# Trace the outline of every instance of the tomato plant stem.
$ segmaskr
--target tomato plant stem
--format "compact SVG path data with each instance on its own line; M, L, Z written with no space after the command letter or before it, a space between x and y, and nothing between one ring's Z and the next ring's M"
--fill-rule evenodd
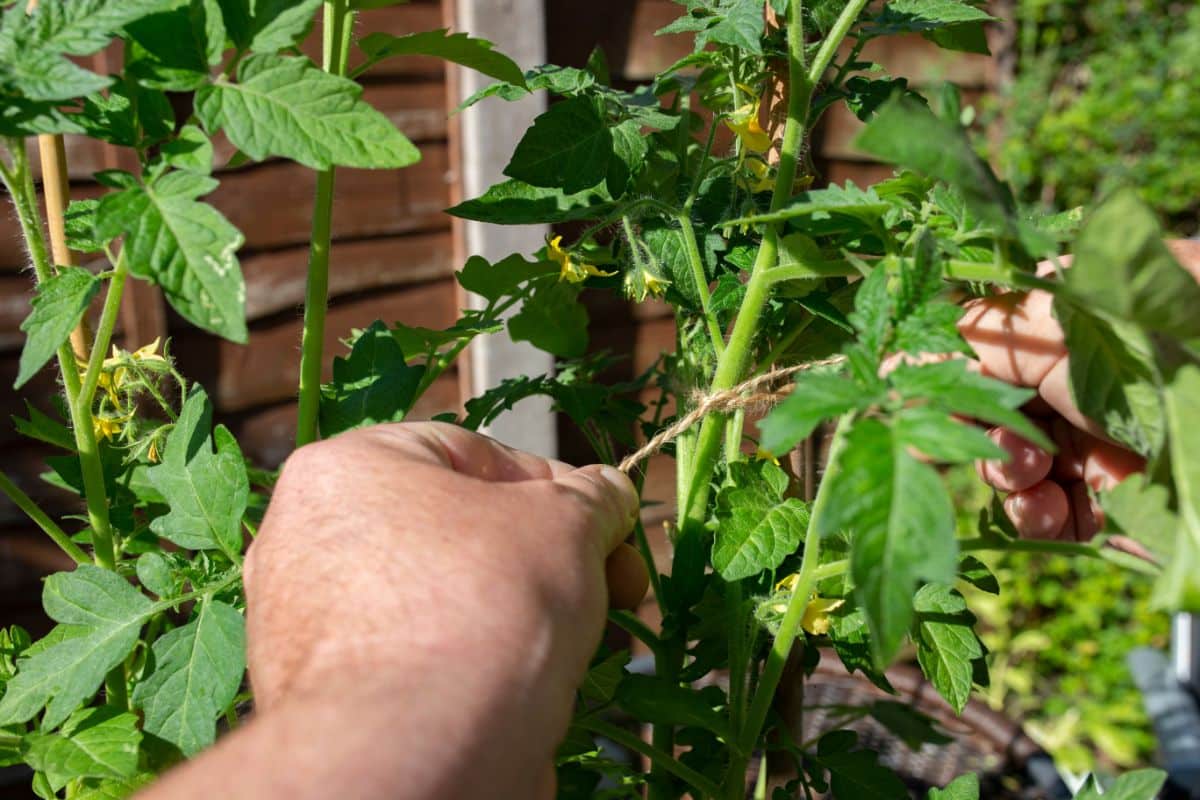
M115 569L116 561L103 472L90 405L79 402L82 389L81 378L73 349L68 342L58 346L57 356L81 470L88 518L91 529L95 564L108 569ZM13 201L34 269L37 283L41 284L55 276L37 206L37 197L23 140L10 138L7 142L13 165L4 171L3 177Z
M121 306L123 292L128 270L123 249L117 259L108 288L100 319L96 329L94 342L82 382L81 389L77 402L91 409L95 391L99 380L106 352L111 341Z
M296 443L298 447L316 440L318 433L318 418L328 297L333 201L336 169L332 166L318 173L306 287L305 308L302 338ZM349 43L354 13L348 7L347 0L326 0L324 8L323 69L332 74L345 76L348 60Z
M714 349L719 358L725 348L723 333L711 308L711 296L709 291L708 282L690 215L686 212L681 212L677 217L684 240L686 254L692 278Z
M855 415L851 413L843 416L836 427L830 447L828 466L814 502L808 527L798 577L777 634L773 643L744 725L739 733L739 745L735 750L745 753L751 752L760 735L789 655L794 643L818 573L820 546L820 519L828 498L827 486L838 471L838 462L845 438Z
M4 473L0 471L0 491L5 495L57 544L63 551L77 563L90 563L90 559L84 551L76 545L64 531L26 494Z
M637 736L617 726L592 717L585 717L574 721L578 727L608 739L649 759L654 766L679 778L690 785L698 798L709 797L720 797L720 789L707 777L677 760L666 751L646 742Z

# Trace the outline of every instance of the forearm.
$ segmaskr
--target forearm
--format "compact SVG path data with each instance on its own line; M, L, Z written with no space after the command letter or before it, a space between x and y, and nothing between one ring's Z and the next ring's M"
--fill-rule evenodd
M205 800L217 796L229 800L326 800L332 796L363 800L423 800L427 798L538 797L557 737L544 712L519 682L480 689L435 673L420 685L412 682L408 689L386 688L291 697L252 719L205 754L177 769L138 797L142 800ZM475 664L475 669L487 672L487 664Z

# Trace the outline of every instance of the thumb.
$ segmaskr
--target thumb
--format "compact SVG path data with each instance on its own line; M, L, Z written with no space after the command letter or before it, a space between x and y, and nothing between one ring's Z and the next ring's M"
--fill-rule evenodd
M639 510L640 503L636 489L628 477L614 467L606 465L590 465L557 475L553 480L556 489L588 516L586 527L591 538L601 550L600 556L606 556L618 546L631 531Z

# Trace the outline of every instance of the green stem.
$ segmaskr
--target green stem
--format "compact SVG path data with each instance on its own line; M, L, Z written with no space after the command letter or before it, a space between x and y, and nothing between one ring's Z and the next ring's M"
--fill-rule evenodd
M575 720L574 724L580 728L610 740L649 759L654 765L686 782L697 794L697 799L705 797L720 797L720 788L707 777L677 760L673 756L620 727L592 717L586 717Z
M645 644L655 655L660 650L661 642L651 629L647 626L632 612L624 610L609 610L608 615L608 620Z
M84 551L76 545L64 531L26 494L4 473L0 471L0 491L4 494L58 545L62 550L78 564L89 563L90 559Z
M867 3L867 0L849 0L827 35L814 58L808 74L808 79L810 86L814 86L820 81L845 37Z
M854 419L854 412L840 418L833 436L826 473L813 505L797 580L762 674L744 725L740 732L738 751L748 753L752 751L761 733L786 663L796 638L813 587L817 579L820 547L820 521L829 496L826 488L839 469L838 463L846 434Z
M683 212L676 216L684 239L686 253L692 277L715 352L719 359L725 348L723 334L716 318L711 309L711 295L692 221L687 213Z
M91 409L106 353L110 344L120 310L123 291L128 272L124 250L122 250L116 261L95 335L85 374L82 380L81 390L76 402Z
M298 447L316 440L318 433L318 418L325 332L327 312L335 168L331 167L318 173L313 213L312 232L306 289L304 322L302 339L296 443ZM326 0L324 11L323 69L329 73L342 76L346 74L350 37L354 12L348 8L347 0Z
M96 564L107 569L115 569L116 560L104 478L90 405L79 402L82 386L75 355L69 343L65 342L56 351L82 475L87 513L92 531L93 547ZM39 285L53 277L54 273L37 206L37 197L23 140L7 140L13 163L3 175L18 217Z

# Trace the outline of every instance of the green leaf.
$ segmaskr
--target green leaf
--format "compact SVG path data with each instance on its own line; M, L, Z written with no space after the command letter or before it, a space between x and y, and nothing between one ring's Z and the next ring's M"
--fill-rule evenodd
M1079 792L1075 796L1075 800L1155 800L1167 777L1167 773L1157 769L1142 769L1129 772L1119 777L1101 793L1094 775L1089 777Z
M809 524L809 509L807 504L795 498L789 498L765 508L752 505L735 505L729 517L719 523L713 545L712 562L714 569L727 581L736 581L776 568L799 547Z
M625 667L630 662L630 653L625 649L609 656L602 661L590 667L580 687L580 691L584 697L598 703L607 703L613 699L619 685L626 675Z
M683 687L671 680L659 677L631 674L623 680L616 693L616 703L639 721L676 726L695 726L722 735L728 735L728 721L725 715L713 707L703 694L693 689Z
M955 779L942 789L930 788L928 795L928 800L980 800L980 789L978 775L974 773L967 773Z
M959 565L959 575L960 579L985 592L996 595L1000 594L999 582L988 566L976 557L969 555L964 555L961 559Z
M226 31L218 0L190 0L178 8L143 18L127 28L128 41L126 54L127 72L145 86L170 91L191 91L209 83L210 69L221 61L225 49Z
M613 152L606 178L606 186L610 194L615 198L621 198L630 186L632 179L639 173L647 158L650 147L650 140L642 134L642 125L639 120L630 119L612 128Z
M174 139L162 145L160 151L167 164L175 168L204 175L212 173L214 154L213 146L210 140L198 126L188 124L184 126Z
M525 88L525 77L519 66L507 56L493 49L491 41L471 37L465 33L450 33L446 28L400 36L377 32L366 36L358 43L369 61L356 71L362 71L387 58L403 55L420 55L437 57L470 68L488 76L518 87Z
M1154 213L1130 188L1111 195L1088 219L1073 244L1074 261L1064 275L1067 289L1078 305L1105 312L1119 319L1135 322L1146 330L1160 332L1182 339L1200 336L1200 316L1194 312L1200 305L1200 285L1174 258L1163 242L1161 229Z
M14 388L18 389L30 379L50 360L61 345L66 342L83 317L91 301L100 289L101 281L86 269L75 267L60 267L58 273L39 286L31 302L32 311L19 327L26 335Z
M108 706L83 710L73 715L64 726L61 733L52 734L36 733L26 736L22 744L26 762L35 770L44 773L52 789L57 792L73 780L84 778L103 779L120 779L134 776L138 770L138 753L142 736L136 715Z
M178 581L172 573L171 563L166 555L158 551L149 551L138 557L135 568L138 580L143 587L161 598L168 598L174 596L178 590Z
M872 36L922 32L969 22L987 22L997 19L981 9L960 0L891 0L880 12L863 27L863 32Z
M362 88L353 81L325 73L306 58L260 54L249 57L238 66L238 84L220 80L197 91L195 103L197 116L210 134L221 128L235 146L255 161L279 155L320 171L336 165L363 168L397 168L411 165L421 158L418 149L381 113L361 99Z
M703 50L709 43L721 43L754 55L762 55L762 39L765 27L763 8L765 0L726 0L721 7L718 21L698 34L696 38L696 51Z
M595 185L606 178L613 153L613 136L608 126L600 116L593 101L587 97L577 97L557 103L535 119L518 144L509 163L504 170L504 175L536 186L561 189L568 194L579 192Z
M868 750L856 750L816 756L816 762L829 771L833 797L857 800L906 800L910 797L904 784L894 772L879 762L878 753Z
M954 122L937 117L927 106L906 97L898 97L885 104L855 140L855 147L890 163L910 168L959 188L969 208L981 219L1007 232L1015 227L1015 204L1010 192L975 151L962 128Z
M923 672L940 694L960 713L969 699L973 680L973 662L985 654L974 632L975 617L969 612L961 595L948 585L931 583L921 587L912 601L917 614L917 625L914 637L917 647L918 660Z
M220 549L236 562L243 547L242 518L248 504L249 486L244 460L234 440L223 427L217 430L215 452L212 443L212 407L203 389L197 383L192 389L167 440L161 463L147 470L148 479L167 501L171 511L151 522L151 530L182 548L195 550Z
M61 624L54 629L52 643L41 649L31 648L18 663L19 672L7 685L0 707L0 725L26 722L45 707L41 728L46 731L55 728L95 693L109 671L124 660L137 642L140 629L153 608L151 601L116 574L85 563L69 573L57 573L46 580L43 592L43 604L48 615Z
M833 612L829 638L839 658L849 673L859 671L877 687L892 694L898 693L888 680L884 671L876 666L870 652L870 639L869 628L864 611L860 608L847 605Z
M99 199L72 200L66 211L64 220L68 245L72 250L87 253L102 252L109 240L103 240L97 237L95 230L96 215L99 205Z
M515 294L521 286L533 278L557 272L557 268L552 262L542 261L529 262L519 254L513 254L493 264L480 256L471 256L456 276L460 285L466 290L479 295L486 300L493 302Z
M832 215L846 216L867 225L875 224L892 206L877 195L873 188L861 189L848 180L844 188L833 184L826 188L806 191L796 196L785 206L777 211L738 218L721 224L727 227L778 222L800 217L811 217L816 220L827 219Z
M133 701L145 714L145 730L177 746L185 756L191 757L215 741L217 719L237 695L245 669L245 630L243 617L236 609L222 602L207 598L202 602L194 620L161 636L153 645L154 670L134 689Z
M762 434L761 447L767 451L776 454L784 454L810 435L821 422L835 418L849 411L864 409L881 399L850 379L828 372L809 372L798 375L792 393L769 413L759 424Z
M969 371L963 359L953 359L944 362L919 365L901 365L888 376L891 384L903 400L927 400L929 404L946 412L973 417L992 424L1011 428L1029 440L1053 452L1055 448L1042 430L1030 422L1028 418L1017 409L1035 394L1032 390L1022 389Z
M1181 524L1177 527L1175 551L1155 591L1155 603L1168 609L1200 612L1200 424L1200 368L1189 364L1178 371L1164 393L1172 473Z
M580 286L558 281L537 287L532 296L525 301L518 312L509 319L509 334L514 341L527 341L537 348L554 355L566 358L580 357L586 352L588 341L588 315L586 309L578 300Z
M935 720L931 717L906 704L892 701L876 700L869 706L870 715L904 743L909 749L915 752L924 744L947 744L954 740L939 729Z
M883 666L893 658L907 633L912 619L914 589L920 580L952 582L956 574L957 560L954 514L948 493L936 470L910 456L903 442L881 421L868 419L857 422L846 436L845 447L823 491L828 492L825 509L818 519L818 535L827 536L845 531L851 536L850 572L856 586L856 596L870 624L872 651L877 664Z
M41 412L26 400L28 420L14 416L11 418L16 432L25 437L50 444L63 450L74 451L75 447L73 435L69 428L61 422Z
M417 391L425 372L425 366L408 366L407 358L398 341L381 321L376 321L356 338L348 358L334 358L332 382L323 385L320 406L320 429L324 438L365 425L402 420L417 398Z
M316 10L321 6L321 0L217 0L220 5L229 37L239 50L261 53L274 53L282 49L294 46L312 27Z
M124 233L124 254L132 274L160 285L168 301L182 316L197 325L233 341L244 343L247 338L244 283L236 253L245 238L217 209L196 199L216 188L218 182L210 177L182 171L166 173L145 185L135 185L103 197L97 210L96 229L99 236L111 239Z
M1053 311L1064 331L1065 343L1070 353L1069 373L1072 396L1083 414L1101 425L1112 438L1145 456L1152 456L1162 447L1164 431L1162 409L1152 345L1146 335L1134 325L1105 318L1056 298Z
M979 459L1007 459L1006 451L1001 448L978 427L959 422L945 412L929 406L912 406L899 411L893 418L893 430L898 440L928 457L938 461L950 463L970 463Z
M481 196L447 209L447 213L465 219L504 225L553 224L608 216L616 207L604 186L595 186L573 194L567 194L558 189L536 187L522 181L510 180L492 186Z

